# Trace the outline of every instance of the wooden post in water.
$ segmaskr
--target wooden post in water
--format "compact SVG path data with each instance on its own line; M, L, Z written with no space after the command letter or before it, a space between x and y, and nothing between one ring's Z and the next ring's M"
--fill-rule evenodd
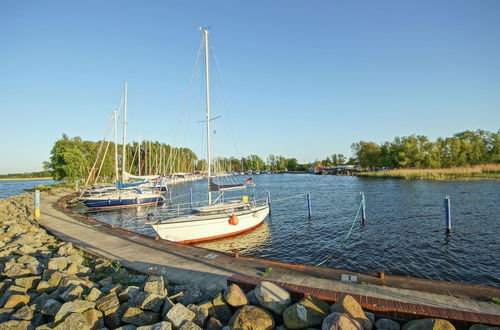
M172 203L172 196L171 189L169 189L169 199L171 205Z
M444 205L445 209L445 220L446 232L449 233L451 232L451 207L449 195L445 195Z
M311 202L310 193L307 193L307 197L308 209L308 215L310 219L312 215L312 207Z
M34 208L35 206L34 213L34 217L36 220L39 219L41 214L40 209L40 192L37 188L37 190L35 190L35 203Z

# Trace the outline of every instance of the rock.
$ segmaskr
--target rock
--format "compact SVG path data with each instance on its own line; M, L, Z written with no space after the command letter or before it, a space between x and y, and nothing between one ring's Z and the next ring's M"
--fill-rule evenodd
M121 319L119 314L117 313L119 312L115 312L107 315L104 315L104 323L106 327L110 329L114 329L120 326L121 322Z
M78 313L71 313L68 315L60 322L53 328L55 330L76 330L74 329L83 330L90 330L91 328L82 314Z
M212 301L207 301L198 305L198 307L203 308L208 310L210 316L214 316L216 314L215 311L214 305Z
M117 311L120 306L120 304L117 295L113 292L109 294L104 296L96 301L96 308L101 311L104 315L108 315L113 313Z
M20 256L17 260L18 263L29 264L39 264L39 262L35 257L27 255Z
M53 290L54 288L49 282L45 281L40 281L37 286L36 289L36 291L40 293L45 292L47 292Z
M113 273L111 277L112 277L113 281L121 283L125 283L124 284L128 282L130 276L128 272L125 268L121 268L118 272Z
M16 285L23 287L27 289L30 289L38 285L39 281L41 280L41 276L29 276L31 277L26 277L16 278L15 281Z
M372 325L375 324L375 315L373 313L365 311L365 314L372 324Z
M31 272L25 268L23 264L15 264L8 270L3 273L3 275L5 275L7 277L13 278L26 275L29 275Z
M140 291L139 287L135 286L128 286L118 294L118 297L121 303L127 301L131 299L140 292Z
M33 317L33 312L31 308L26 305L17 310L13 315L13 319L14 318L18 320L26 320L28 321L32 319Z
M24 330L24 329L28 330L30 327L30 321L10 320L12 321L8 321L1 324L1 329L4 330Z
M57 252L59 255L64 256L74 254L76 253L76 251L73 246L72 244L73 243L67 242L60 246Z
M183 325L178 329L181 330L202 330L202 328L201 328L193 322L191 321L187 321L183 323Z
M449 321L442 319L436 319L429 318L425 319L414 320L409 322L403 325L402 330L455 330L455 328Z
M333 312L324 319L322 323L322 330L361 330L363 329L359 322L351 318L346 314L343 313Z
M223 296L225 301L231 306L236 307L240 307L248 304L248 300L241 288L235 284L231 284L230 286L225 289L224 294Z
M263 309L259 307L248 305L246 305L241 308L233 315L228 324L231 328L250 329L273 329L275 324L273 319L270 313Z
M90 301L92 302L97 300L102 296L102 292L98 289L96 288L92 288L88 294L86 296L85 300Z
M178 298L177 297L177 302L187 305L199 302L199 300L202 296L202 292L201 291L197 285L191 285L187 286L181 286L185 288L184 290L179 290L184 292L184 295ZM176 286L176 290L177 292L177 288Z
M317 298L312 296L306 296L297 303L287 307L283 313L284 324L290 329L300 329L321 324L323 320L329 313L330 308L328 304Z
M154 325L145 326L141 326L136 329L138 330L172 330L172 325L170 322L162 321L161 322L153 324Z
M482 324L474 324L467 330L500 330L500 328L499 327L495 327Z
M180 328L184 322L189 321L193 321L196 317L195 313L190 310L181 304L177 302L168 312L165 317L169 322L171 322L174 328Z
M82 313L82 315L85 319L87 323L90 327L90 329L94 330L99 329L104 327L104 320L102 312L99 311L95 309L90 309Z
M122 319L125 323L131 323L140 326L155 324L159 321L159 314L154 312L144 311L139 308L135 307L129 307L126 311Z
M61 303L56 300L52 299L48 299L45 303L41 310L41 313L45 315L55 316L60 309L62 305Z
M392 320L385 318L379 318L375 323L376 328L379 329L396 330L400 330L400 324Z
M83 288L81 286L77 285L72 285L61 294L59 296L62 300L66 302L75 300L80 298L83 292Z
M258 306L260 305L258 299L257 301L257 297L255 295L255 290L252 290L248 292L247 291L246 295L248 302L248 304L256 306Z
M153 293L145 292L140 292L133 298L132 303L135 306L140 308L144 310L150 310L156 312L160 312L162 306L164 301L163 297L159 295Z
M20 253L28 255L28 254L32 254L36 253L36 251L32 246L28 245L22 245L18 250Z
M225 301L224 301L221 293L219 293L212 301L213 306L215 314L215 315L221 322L226 323L228 322L232 315L230 308L228 306Z
M28 304L30 300L30 296L25 294L13 294L11 295L10 295L3 307L4 308L14 308L14 309L24 304Z
M164 320L166 319L166 315L175 304L169 299L171 298L165 297L165 299L164 299L160 315L162 316L160 317Z
M112 277L107 277L103 279L98 282L102 287L104 287L113 283Z
M269 310L270 310L279 315L281 315L285 309L291 302L290 294L285 290L278 286L270 282L264 281L258 283L255 288L255 295L260 305Z
M61 279L67 274L57 271L51 274L48 280L48 283L53 286L58 286L61 281Z
M55 257L50 259L47 265L47 269L52 270L57 270L61 271L64 270L67 266L67 261L65 257Z
M144 283L147 279L148 278L144 275L137 275L131 278L130 278L129 282L132 284L140 284Z
M365 330L371 330L373 325L372 324L363 311L362 308L356 300L350 295L347 295L342 297L334 303L331 307L331 312L338 312L347 314L351 318L357 321L362 325Z
M71 313L82 313L87 310L95 307L95 303L82 300L75 300L73 301L64 303L60 308L54 318L54 322L57 323L61 320L67 315Z
M40 312L45 304L49 298L49 296L45 293L43 293L37 297L32 301L31 306L36 312Z
M76 264L70 264L63 270L65 273L72 274L78 274L79 270L78 265Z
M138 327L135 325L131 324L127 324L125 325L124 325L120 327L115 329L116 330L136 330Z
M73 264L77 266L81 265L83 261L83 258L78 254L73 254L66 257L66 259L68 264Z
M222 323L217 319L213 317L210 317L208 321L207 321L205 325L205 329L210 330L221 330L222 328Z
M120 284L110 284L103 287L102 286L101 291L105 293L111 293L113 292L117 294L118 295L122 290L122 285Z
M197 306L193 304L191 304L187 306L188 309L195 313L195 318L193 322L202 328L203 328L206 321L209 315L208 309Z

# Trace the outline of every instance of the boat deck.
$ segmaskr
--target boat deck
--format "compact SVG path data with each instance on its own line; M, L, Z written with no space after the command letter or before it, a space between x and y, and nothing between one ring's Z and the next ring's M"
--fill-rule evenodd
M314 293L327 299L324 295L329 291L333 298L337 292L348 293L360 297L363 307L370 308L366 303L373 299L392 303L393 308L403 308L401 304L408 306L424 306L431 311L434 307L434 314L426 314L418 310L414 312L418 317L446 314L440 310L451 310L457 313L457 320L464 322L480 322L491 324L500 324L500 306L469 297L500 297L500 289L494 287L429 280L388 275L382 280L374 274L356 273L343 270L287 263L247 257L237 257L224 253L188 245L183 245L153 238L104 224L71 211L63 209L57 202L63 195L48 197L42 201L41 209L42 213L39 223L55 236L79 246L94 254L117 260L126 267L145 273L164 274L170 281L181 284L195 284L206 290L219 290L225 288L228 282L246 285L253 285L265 275L265 279L276 282L293 292ZM342 275L355 275L362 284L344 281L340 281ZM267 266L273 268L268 274L264 271ZM370 285L365 283L379 284Z

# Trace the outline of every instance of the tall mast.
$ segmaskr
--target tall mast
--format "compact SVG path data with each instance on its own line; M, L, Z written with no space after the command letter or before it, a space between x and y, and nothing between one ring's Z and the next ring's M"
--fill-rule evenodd
M129 83L125 82L124 93L124 106L123 127L123 142L122 163L122 180L124 183L125 179L126 159L126 136L127 116L127 104L128 84Z
M139 136L139 140L138 144L139 150L138 155L139 153L138 162L138 175L141 176L141 154L142 156L141 151L141 139Z
M118 141L117 135L118 137L117 128L117 110L113 111L114 125L114 131L115 157L115 177L117 182L119 180L118 175L118 148L117 139Z
M202 29L204 35L205 45L205 62L206 94L206 113L207 135L207 155L208 177L207 179L208 183L208 205L211 205L211 194L210 190L211 170L211 142L210 135L211 137L210 124L210 103L209 68L209 56L208 37L209 31L205 28Z

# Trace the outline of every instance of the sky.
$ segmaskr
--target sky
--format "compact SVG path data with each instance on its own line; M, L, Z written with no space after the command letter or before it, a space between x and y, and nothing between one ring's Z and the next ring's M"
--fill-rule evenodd
M133 1L122 0L54 1L2 0L0 6L0 174L42 170L42 162L49 159L52 146L64 133L95 141L102 139L111 112L120 106L124 81L129 82L127 140L150 139L190 148L201 158L205 156L203 134L204 105L201 67L195 65L201 38L200 26L210 26L212 103L212 116L222 116L215 121L214 149L217 156L244 156L256 154L265 159L269 153L297 158L301 162L310 162L335 153L351 154L350 144L362 140L380 142L393 140L394 136L425 135L432 139L449 136L467 129L497 131L500 126L500 0L462 1L458 0L378 1Z

